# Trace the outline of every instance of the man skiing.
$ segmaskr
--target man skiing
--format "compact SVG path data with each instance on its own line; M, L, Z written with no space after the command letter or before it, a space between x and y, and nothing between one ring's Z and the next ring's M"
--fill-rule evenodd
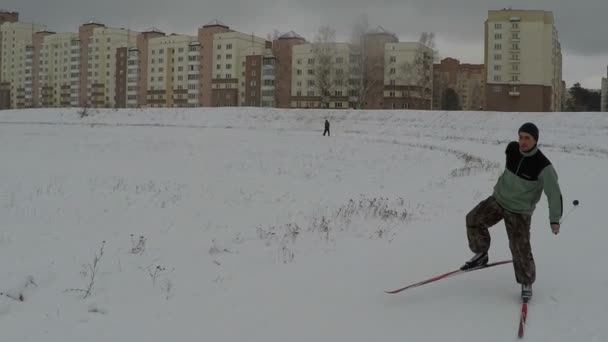
M558 234L560 229L560 221L563 210L562 197L557 174L551 163L540 150L537 145L539 134L538 128L532 123L524 123L519 130L519 142L510 142L506 149L506 167L496 184L492 195L482 201L467 214L466 219L467 235L471 251L476 254L462 266L460 270L466 270L486 265L488 261L488 252L491 240L488 229L504 219L509 241L517 284L521 284L521 297L527 301L532 297L532 285L535 280L535 266L530 243L530 227L532 215L543 191L547 196L549 211L550 227L554 234Z

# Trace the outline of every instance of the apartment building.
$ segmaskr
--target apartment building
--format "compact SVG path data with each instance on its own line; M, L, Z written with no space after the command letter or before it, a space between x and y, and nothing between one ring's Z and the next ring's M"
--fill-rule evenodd
M2 43L3 41L2 36L2 32L0 29L0 109L9 109L11 104L10 99L11 98L10 91L10 83L3 82L1 69L3 53L2 52ZM19 22L19 14L15 12L11 12L0 10L0 26L6 22Z
M102 24L90 22L81 26L79 30L80 54L80 106L101 107L118 107L117 94L116 74L121 72L118 68L117 49L136 47L138 33L123 28L109 28Z
M385 90L391 91L391 89L385 89L385 75L387 71L387 63L386 52L387 44L392 44L400 42L396 35L379 26L365 33L362 38L362 46L358 52L355 48L355 53L351 58L354 71L351 80L353 86L349 95L353 107L362 107L368 109L382 109L386 107L385 102Z
M41 26L30 23L16 22L5 22L0 27L0 31L2 63L0 67L0 78L3 80L1 85L4 101L9 98L9 103L2 104L8 108L26 108L26 95L31 96L33 94L26 94L26 84L30 84L32 76L30 66L31 60L29 58L33 57L33 42L34 34L43 29Z
M351 48L348 43L306 43L293 46L291 96L291 108L318 108L322 107L333 108L349 108L348 92L351 66L350 54Z
M433 50L423 44L416 42L395 42L385 44L385 57L384 78L383 82L384 88L382 108L387 109L431 109L432 103L433 79Z
M608 66L607 69L607 77L603 77L602 79L601 90L601 111L604 112L608 112Z
M263 38L234 31L218 33L213 35L212 75L210 83L203 82L203 89L211 92L211 106L261 106L261 99L262 56L271 54L271 44Z
M200 66L198 36L192 36L172 34L173 35L151 38L148 42L148 67L143 77L147 79L148 90L146 102L151 107L193 107L198 105L199 98L198 89L198 78Z
M293 63L293 47L296 45L306 44L306 40L294 31L291 31L282 35L277 39L273 41L273 55L275 58L275 84L275 101L274 106L278 108L291 108L292 84L293 84L292 79L293 71L292 67Z
M79 73L79 41L76 33L56 33L44 30L35 33L32 45L28 47L26 55L26 72L29 76L26 85L26 107L65 107L76 106L78 102L79 85L78 81Z
M560 110L563 96L562 85L562 60L561 47L552 12L533 10L521 10L503 9L488 12L488 17L485 23L485 36L486 96L486 109L492 111L526 111L535 112Z
M455 109L471 111L474 110L482 110L485 106L485 78L484 76L485 68L483 64L469 64L465 63L461 64L459 60L452 58L444 58L441 62L434 65L433 98L433 109L438 110ZM454 104L449 103L451 100L449 94L452 90L457 96L457 108L446 108Z

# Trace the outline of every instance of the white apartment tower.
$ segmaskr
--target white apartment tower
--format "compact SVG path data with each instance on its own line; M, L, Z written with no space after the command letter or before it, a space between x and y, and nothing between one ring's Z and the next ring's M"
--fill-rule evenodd
M519 111L526 112L557 111L561 109L562 97L562 53L554 18L552 12L533 10L521 10L503 9L489 12L485 25L485 38L486 94L486 109L492 111Z

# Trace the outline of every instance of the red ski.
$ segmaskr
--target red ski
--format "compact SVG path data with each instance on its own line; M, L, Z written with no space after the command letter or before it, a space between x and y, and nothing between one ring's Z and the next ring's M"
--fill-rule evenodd
M527 314L528 306L528 302L529 301L525 300L522 304L521 315L519 325L518 336L520 339L523 338L524 334L524 330L526 323Z
M496 262L492 263L489 263L484 266L471 269L467 270L460 270L460 269L443 274L414 284L412 284L402 288L390 291L385 291L386 293L391 294L396 294L401 292L405 290L417 287L437 281L451 277L456 275L465 273L477 270L479 270L491 267L505 264L513 262L510 260L504 260Z

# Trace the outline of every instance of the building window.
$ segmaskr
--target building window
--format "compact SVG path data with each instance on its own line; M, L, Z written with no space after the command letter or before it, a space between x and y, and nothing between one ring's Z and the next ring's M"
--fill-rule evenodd
M519 33L513 33L512 35L512 39L519 39Z
M500 54L495 54L494 57L495 60L500 60L502 59L502 55Z
M495 39L502 39L502 34L498 33L495 34Z
M517 82L519 81L519 76L517 75L512 75L512 79L510 80Z
M226 64L226 69L231 69L231 64Z
M517 64L512 64L512 70L514 71L518 71L519 69L519 65Z
M502 24L500 23L495 23L495 29L500 29L502 28Z
M226 47L226 49L232 49L232 44L227 44Z
M494 75L494 81L501 81L501 76L499 75Z
M397 62L396 61L396 56L391 56L390 58L390 62L393 63Z
M396 72L396 68L391 68L390 70L390 74L395 74Z
M512 45L512 49L515 50L519 50L519 44L517 43L513 43Z
M496 71L500 71L501 69L501 65L494 65L494 70Z
M502 48L501 44L495 44L494 47L495 50L501 50Z
M515 29L519 29L519 23L512 23L512 28Z
M315 70L313 69L308 69L308 75L314 75L315 74Z

